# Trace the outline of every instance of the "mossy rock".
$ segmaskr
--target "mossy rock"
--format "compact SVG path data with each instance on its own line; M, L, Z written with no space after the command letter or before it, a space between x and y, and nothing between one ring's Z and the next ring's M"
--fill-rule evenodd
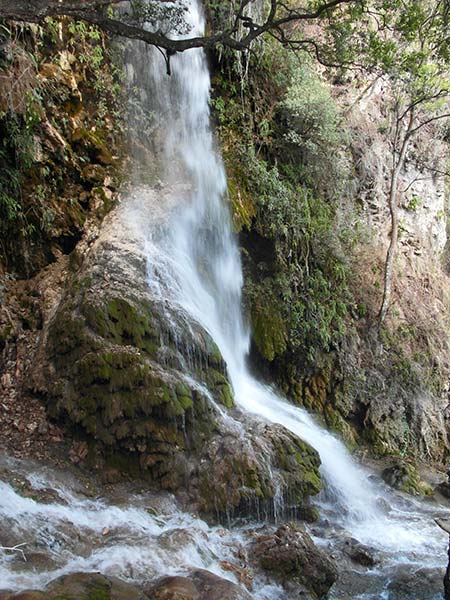
M243 167L239 162L238 158L232 151L228 151L230 146L225 145L224 152L224 156L227 168L228 197L230 202L233 225L236 232L240 232L244 228L251 229L252 221L256 214L256 203L248 188L247 181L247 175Z
M137 588L114 577L109 577L96 573L74 573L69 575L65 575L55 580L49 584L43 592L31 591L23 592L18 595L7 596L5 600L98 600L148 600L146 595Z
M412 495L419 495L424 496L431 495L433 491L432 487L423 481L421 481L416 465L408 461L397 459L395 463L390 467L386 468L382 473L383 480L390 486Z
M285 321L276 307L270 303L257 303L252 307L251 316L252 323L253 339L261 355L268 361L273 361L276 356L280 356L286 351L287 345L287 333Z
M249 435L247 440L231 437L216 439L209 445L208 460L199 474L199 483L203 502L201 508L203 512L221 515L225 517L244 515L250 512L254 515L265 514L269 518L274 518L275 500L281 494L290 500L286 507L291 515L304 512L310 496L318 493L322 489L319 469L320 461L318 454L314 449L279 425L261 426ZM270 461L270 470L266 465Z

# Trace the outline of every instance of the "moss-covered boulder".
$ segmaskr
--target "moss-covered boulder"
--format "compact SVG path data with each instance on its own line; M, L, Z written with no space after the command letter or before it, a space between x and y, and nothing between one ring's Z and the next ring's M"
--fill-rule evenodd
M8 594L2 595L2 600L147 600L147 596L135 586L126 583L114 577L106 576L96 573L72 573L74 574L65 575L53 581L46 587L44 591L27 591L16 594Z
M229 517L249 514L258 514L268 519L290 516L301 518L309 512L308 498L321 490L321 483L319 470L320 460L315 450L279 425L267 425L254 423L246 429L244 436L231 431L224 435L212 439L206 448L205 459L201 464L198 472L201 495L205 504L199 508L206 510L212 505L218 513Z
M62 423L70 434L88 446L81 459L108 472L144 477L157 488L184 494L183 499L209 516L246 513L262 508L273 515L275 500L289 487L291 502L297 508L303 507L309 495L319 492L318 456L312 449L280 427L265 427L252 421L246 422L236 409L223 358L212 338L175 303L168 303L166 296L148 283L147 260L142 229L130 216L133 212L129 199L108 216L97 240L73 256L71 276L64 296L49 322L44 327L40 349L31 376L31 390L44 399L50 416ZM157 204L165 199L163 191L142 190L138 201Z
M391 466L384 469L382 473L383 480L389 485L394 488L413 495L420 495L427 496L433 493L432 487L421 479L416 465L409 461L398 459L397 458Z

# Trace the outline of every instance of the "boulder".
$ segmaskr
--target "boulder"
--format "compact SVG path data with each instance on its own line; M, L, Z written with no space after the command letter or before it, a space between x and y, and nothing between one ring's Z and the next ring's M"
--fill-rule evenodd
M351 538L346 540L345 539L343 550L346 555L354 562L361 565L361 566L370 567L374 566L377 562L374 555L375 550L361 543L355 539Z
M318 597L323 599L337 578L337 570L334 563L325 552L317 548L306 531L293 524L280 526L274 533L258 536L255 541L251 553L254 561L263 569L282 581L294 580Z
M420 479L419 474L416 466L410 462L399 459L397 459L393 465L383 470L382 477L385 482L392 487L401 491L414 495L429 495L433 493L432 487Z
M405 566L404 570L396 573L394 578L388 586L388 600L408 600L415 598L422 600L432 600L442 597L442 578L443 574L440 569L424 568L415 570L410 567Z
M105 576L98 573L72 573L74 574L65 575L53 581L46 587L44 591L27 591L16 594L6 594L3 598L0 594L1 600L60 600L64 597L64 600L148 600L144 593L134 586L126 583L114 577Z
M145 589L146 595L153 600L250 600L251 596L243 589L231 581L222 578L206 570L198 569L183 577L177 576L173 576L163 577L149 584Z
M199 510L210 517L263 513L272 519L279 490L288 490L294 509L307 504L308 497L320 491L319 457L311 447L279 426L268 426L243 416L235 409L225 364L218 348L208 333L190 318L176 302L168 302L157 286L149 285L146 228L142 227L143 211L133 212L134 201L148 206L160 227L167 227L176 191L142 189L108 215L98 236L91 244L80 244L72 260L72 271L65 294L48 322L44 324L40 346L30 374L31 391L45 401L49 415L63 425L75 438L70 451L71 461L99 468L106 478L117 481L120 476L146 478L154 488L175 492L191 508Z

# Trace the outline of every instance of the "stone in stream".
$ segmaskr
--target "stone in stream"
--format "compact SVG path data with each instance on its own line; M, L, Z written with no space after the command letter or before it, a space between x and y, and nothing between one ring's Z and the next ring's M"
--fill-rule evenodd
M244 590L232 582L222 578L208 571L202 569L198 569L185 576L171 576L163 577L149 584L145 589L146 596L152 600L251 600L251 596Z
M75 573L63 576L53 581L46 587L44 591L25 591L17 594L0 592L0 600L148 600L147 596L139 589L114 577L107 576L97 573Z
M377 562L374 556L374 549L367 546L361 543L357 540L353 538L348 538L350 539L345 540L343 550L346 555L354 562L361 565L361 566L370 567L374 566Z
M252 557L262 569L268 572L283 583L290 580L312 592L317 598L323 598L337 579L337 570L333 561L328 557L326 553L315 546L310 536L302 529L293 524L280 526L273 534L258 536L255 541L251 550Z
M399 459L396 459L393 465L383 470L382 475L383 480L389 485L395 489L414 495L429 495L433 492L432 488L428 484L421 480L416 466L410 462Z
M409 600L413 599L422 600L434 600L442 596L442 582L443 572L439 569L424 568L413 571L410 565L409 568L406 564L403 568L399 566L394 578L388 586L388 600Z

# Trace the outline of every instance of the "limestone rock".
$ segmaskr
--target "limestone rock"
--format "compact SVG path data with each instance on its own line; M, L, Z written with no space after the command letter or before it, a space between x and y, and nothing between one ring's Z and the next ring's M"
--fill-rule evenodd
M178 306L167 304L164 296L148 283L145 229L134 218L133 205L129 200L109 214L93 245L78 248L65 294L43 330L39 352L31 373L32 391L45 400L48 413L76 435L69 454L73 462L99 465L105 474L145 477L157 488L183 494L187 504L211 516L251 513L260 509L272 517L277 489L289 490L294 510L307 502L307 497L320 491L319 458L313 449L280 426L266 426L240 414L235 408L223 358L211 337ZM137 200L162 213L151 214L152 222L170 218L174 191L140 190Z
M134 586L126 583L114 577L105 576L98 573L75 573L63 576L51 582L42 592L36 591L27 591L16 594L5 594L4 596L0 593L1 600L60 600L62 597L65 600L148 600L144 593Z

